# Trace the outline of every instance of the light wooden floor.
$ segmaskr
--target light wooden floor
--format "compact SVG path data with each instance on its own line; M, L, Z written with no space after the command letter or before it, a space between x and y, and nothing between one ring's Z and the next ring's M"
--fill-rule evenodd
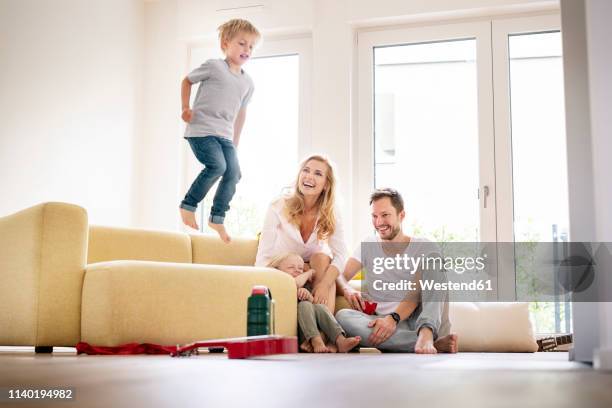
M76 356L73 351L62 351L49 355L36 355L28 349L0 349L0 387L74 387L76 401L67 403L20 403L13 406L92 407L307 407L370 407L375 408L398 407L573 407L612 407L612 373L595 372L590 366L568 362L566 353L509 354L469 354L425 356L405 354L386 354L374 353L323 355L302 354L270 357L250 360L228 360L225 355L208 354L186 358L173 358L166 356ZM10 404L0 402L0 408Z

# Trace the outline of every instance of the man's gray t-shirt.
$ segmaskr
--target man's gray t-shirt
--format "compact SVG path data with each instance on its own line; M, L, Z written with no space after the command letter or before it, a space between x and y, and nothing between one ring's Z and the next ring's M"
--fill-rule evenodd
M185 137L219 136L233 140L234 123L239 110L247 106L254 91L254 83L248 74L242 70L240 74L236 74L231 71L227 62L222 59L210 59L187 75L187 77L192 84L200 83L192 108L193 113L191 122L186 125Z
M423 251L427 252L435 244L425 238L412 237L409 245L406 246L404 253L409 257L418 257ZM363 241L367 246L368 252L367 256L370 260L374 257L386 258L391 256L384 253L381 240L377 235L366 237ZM400 301L377 301L376 313L380 315L386 315L395 311L399 305ZM399 282L406 277L407 271L398 271L393 269L386 272L386 278L395 282ZM367 269L365 263L368 263L362 258L367 255L362 254L362 246L360 243L355 249L351 257L362 264L363 269ZM365 271L366 277L361 278L367 280L369 272Z

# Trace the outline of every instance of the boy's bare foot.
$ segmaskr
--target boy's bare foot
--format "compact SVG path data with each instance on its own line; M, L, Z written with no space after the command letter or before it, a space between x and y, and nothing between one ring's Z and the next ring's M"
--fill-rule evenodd
M325 344L321 336L316 336L311 339L310 342L313 348L315 353L327 353L330 351L329 350Z
M448 353L458 353L458 336L455 334L449 334L449 335L439 338L434 342L434 346L439 352Z
M190 211L183 208L179 208L181 217L184 224L196 230L199 230L199 226L197 224L195 216L195 212Z
M342 334L337 337L336 342L337 347L339 353L345 353L351 350L359 344L361 339L360 336L351 337L347 338Z
M208 222L208 226L217 232L221 239L226 243L230 243L231 239L231 238L227 233L224 224L217 224L210 222Z
M435 354L438 352L434 346L433 338L433 334L431 330L427 327L422 327L419 332L418 338L414 349L415 353L420 354Z
M309 340L305 340L300 346L300 349L308 353L312 353L314 350Z

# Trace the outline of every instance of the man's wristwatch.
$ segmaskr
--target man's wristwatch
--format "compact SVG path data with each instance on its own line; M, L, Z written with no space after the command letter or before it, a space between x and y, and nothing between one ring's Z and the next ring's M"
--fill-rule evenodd
M396 325L400 323L401 318L399 314L395 312L392 313L387 316L391 316L395 322L396 324Z

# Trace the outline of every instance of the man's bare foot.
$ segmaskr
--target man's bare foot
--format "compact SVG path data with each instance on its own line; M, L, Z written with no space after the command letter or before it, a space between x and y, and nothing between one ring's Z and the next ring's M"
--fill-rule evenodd
M419 332L418 338L414 349L416 354L435 354L438 352L434 346L433 338L433 334L431 330L427 327L422 327Z
M217 224L210 222L208 222L208 226L217 232L220 237L225 243L229 243L231 240L230 236L228 235L224 226L224 224Z
M321 336L316 336L311 339L310 342L313 348L315 353L327 353L330 351L329 350L325 344Z
M434 342L434 346L439 352L448 353L457 353L458 349L458 336L455 334L449 334L449 335L439 338Z
M190 211L182 208L179 208L181 217L184 224L196 230L199 230L199 226L197 224L195 216L195 212Z
M359 344L361 339L360 336L350 337L348 338L341 334L336 339L336 344L338 348L338 352L345 353L351 350Z
M312 353L314 350L309 340L305 340L300 346L300 349L308 353Z

